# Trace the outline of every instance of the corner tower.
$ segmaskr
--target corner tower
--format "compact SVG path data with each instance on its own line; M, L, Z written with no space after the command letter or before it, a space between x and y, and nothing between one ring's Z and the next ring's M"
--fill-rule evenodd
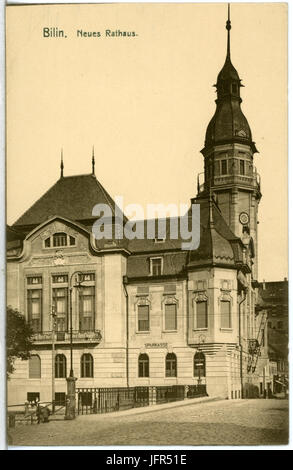
M198 198L212 191L223 216L233 233L242 239L245 244L250 243L254 259L254 270L253 277L257 280L257 221L258 205L261 198L260 183L260 178L254 166L254 155L257 151L248 122L241 109L241 100L240 92L242 84L237 71L231 62L230 39L231 22L230 17L230 8L228 5L228 19L226 23L227 35L227 50L225 63L217 78L216 88L217 96L215 113L207 127L204 147L201 151L204 157L204 180L202 185L198 176Z

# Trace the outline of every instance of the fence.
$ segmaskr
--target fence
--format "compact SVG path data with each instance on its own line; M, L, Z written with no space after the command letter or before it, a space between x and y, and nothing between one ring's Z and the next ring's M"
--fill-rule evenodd
M132 387L128 388L76 388L77 400L77 413L80 414L105 413L139 407L149 405L149 387Z
M177 385L173 386L162 386L156 387L156 403L166 403L175 401L184 400L185 394L185 386L183 385Z
M13 405L8 406L7 413L8 427L13 428L19 425L29 425L38 424L43 421L44 415L43 411L46 407L49 412L50 420L63 419L65 412L65 406L57 406L51 402L39 402L37 403L28 403Z
M147 406L151 404L158 404L172 402L182 400L186 398L193 398L207 396L205 383L197 385L192 385L188 386L184 385L164 386L137 387L123 388L76 388L76 402L78 414L84 414L105 413L139 407Z

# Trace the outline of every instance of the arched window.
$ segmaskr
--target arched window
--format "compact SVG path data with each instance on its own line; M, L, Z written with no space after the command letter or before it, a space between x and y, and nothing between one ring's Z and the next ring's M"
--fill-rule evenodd
M93 377L93 358L91 354L87 353L86 353L81 356L81 377L83 378L90 377L88 378Z
M29 378L41 378L41 360L39 356L37 355L32 355L29 360Z
M55 358L55 378L66 378L66 359L65 355L61 354L57 354Z
M205 368L205 357L203 353L201 352L196 352L194 356L194 377L198 377L200 379L201 377L205 377L206 373Z
M166 377L177 377L177 359L175 354L173 353L168 353L166 356Z
M141 377L149 377L149 358L147 354L141 354L139 355L138 364L138 376Z

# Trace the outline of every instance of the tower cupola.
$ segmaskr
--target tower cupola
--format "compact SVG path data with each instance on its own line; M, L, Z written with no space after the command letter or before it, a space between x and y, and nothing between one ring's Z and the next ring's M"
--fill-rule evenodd
M258 152L252 139L252 136L249 124L241 109L241 104L242 100L240 96L240 88L243 87L237 71L231 62L230 39L231 24L230 17L230 8L228 5L228 20L226 21L227 37L227 49L225 63L218 75L216 84L215 85L217 93L216 105L217 105L215 113L208 125L205 138L205 148L221 143L230 142L237 142L250 145L251 149L253 153Z

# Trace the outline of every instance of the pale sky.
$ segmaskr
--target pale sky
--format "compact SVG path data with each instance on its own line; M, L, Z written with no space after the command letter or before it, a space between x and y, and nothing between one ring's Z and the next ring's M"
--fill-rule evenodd
M91 150L95 146L97 177L113 198L122 195L126 204L139 203L144 206L148 203L188 203L196 194L196 175L203 170L203 158L199 151L203 148L206 128L215 110L215 90L212 86L224 63L226 50L226 4L131 4L19 6L7 8L7 221L10 225L41 196L60 176L60 149L64 154L64 175L91 173ZM231 3L231 58L245 86L241 91L243 100L242 109L249 122L257 149L254 162L261 176L262 198L259 211L259 280L282 280L287 273L287 5L281 3ZM67 38L42 38L43 27L56 27L65 31ZM103 37L106 29L137 32L135 37ZM101 32L101 38L77 38L76 29Z

